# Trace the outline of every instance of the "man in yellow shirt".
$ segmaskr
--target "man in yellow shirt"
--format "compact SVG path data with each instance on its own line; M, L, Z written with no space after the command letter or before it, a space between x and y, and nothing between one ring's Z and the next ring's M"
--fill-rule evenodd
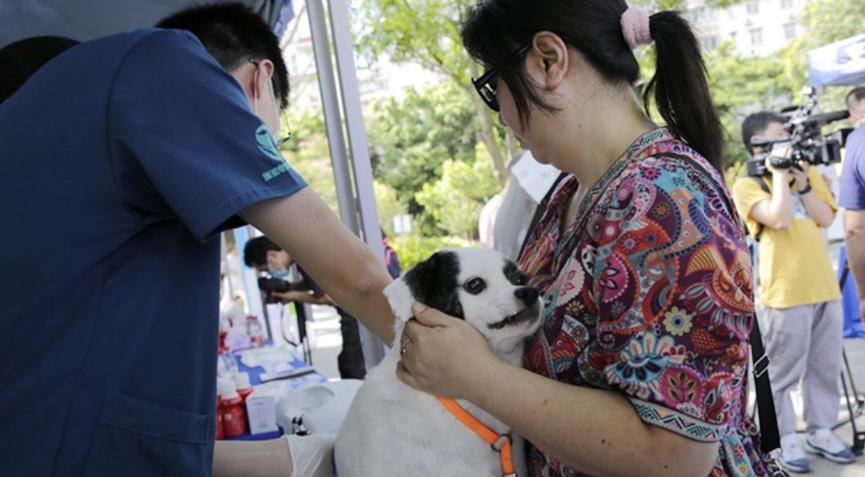
M774 168L769 159L769 148L756 145L789 138L782 116L768 111L750 115L742 124L742 136L749 153L756 159L765 158L767 171L763 177L742 177L733 186L734 201L741 216L745 217L749 232L758 240L759 282L759 299L764 308L768 325L764 333L782 446L781 464L789 470L802 473L810 470L810 462L796 433L796 420L790 393L801 381L803 386L805 417L809 434L804 449L839 463L850 463L855 459L848 446L830 431L837 421L839 402L838 377L841 369L843 328L843 314L840 302L841 294L830 263L822 230L832 223L837 206L831 193L815 168L804 162L787 169Z

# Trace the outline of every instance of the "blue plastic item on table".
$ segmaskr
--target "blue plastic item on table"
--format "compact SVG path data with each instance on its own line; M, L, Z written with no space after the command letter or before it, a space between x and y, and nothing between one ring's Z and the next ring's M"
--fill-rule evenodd
M311 365L303 361L294 351L289 348L276 347L270 346L264 346L259 348L252 348L232 351L231 353L236 359L238 366L238 371L248 373L250 379L250 383L254 386L266 381L278 379L296 379L308 374L314 374L321 378L314 382L326 382L326 378L315 371ZM249 353L269 353L274 352L284 353L287 359L283 362L279 363L280 369L271 371L269 374L263 366L250 366L248 362L243 359L244 354ZM283 378L278 378L279 373L288 374ZM267 379L269 377L274 379Z

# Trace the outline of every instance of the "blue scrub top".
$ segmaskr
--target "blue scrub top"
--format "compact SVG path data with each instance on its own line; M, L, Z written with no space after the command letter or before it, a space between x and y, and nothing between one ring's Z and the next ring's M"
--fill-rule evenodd
M147 29L98 39L72 49L50 62L0 107L0 212L3 224L0 251L0 459L3 475L195 476L211 474L214 424L219 278L219 231L242 224L234 215L257 201L293 194L306 184L282 159L268 130L252 112L238 83L203 48L194 36L182 31Z

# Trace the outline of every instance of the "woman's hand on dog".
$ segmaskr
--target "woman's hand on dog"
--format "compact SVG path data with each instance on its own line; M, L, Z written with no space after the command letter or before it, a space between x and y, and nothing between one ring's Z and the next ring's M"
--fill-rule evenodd
M397 368L397 377L406 384L418 390L442 397L472 399L472 391L478 384L478 377L495 366L500 360L490 349L485 339L476 329L466 322L420 304L415 304L412 309L415 318L407 323L403 331L400 344L401 358Z

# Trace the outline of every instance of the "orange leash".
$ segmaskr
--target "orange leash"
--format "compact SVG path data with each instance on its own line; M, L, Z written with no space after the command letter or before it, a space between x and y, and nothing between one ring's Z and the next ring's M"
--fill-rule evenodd
M511 439L509 435L499 435L468 412L459 404L455 400L440 397L436 397L439 401L449 412L491 446L493 450L499 453L503 477L516 477L512 458Z

